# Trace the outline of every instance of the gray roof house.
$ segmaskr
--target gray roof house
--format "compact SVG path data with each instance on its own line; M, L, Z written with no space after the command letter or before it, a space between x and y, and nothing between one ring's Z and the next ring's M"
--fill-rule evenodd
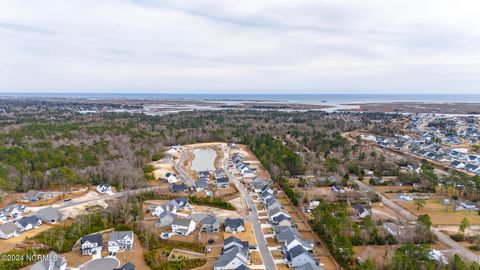
M156 221L154 226L158 228L158 227L162 227L171 226L176 216L176 215L170 212L165 211L161 213L158 220Z
M51 198L53 195L53 193L34 190L29 190L28 192L23 195L23 198L28 201L34 202L35 201L45 200Z
M117 252L125 250L132 249L134 243L134 239L133 232L131 231L116 231L109 234L108 245L108 251L111 252Z
M216 178L215 181L217 188L227 188L229 185L229 180L227 178L223 177L221 178Z
M189 204L188 199L187 199L183 197L177 197L179 198L175 198L172 202L177 208L178 209L182 209L188 206L189 206Z
M171 186L171 190L174 192L185 192L189 191L189 189L187 185L183 184L174 184Z
M31 230L31 229L39 227L42 223L42 222L37 216L33 215L31 215L33 216L23 217L20 219L15 221L15 224L19 227L22 232L24 231Z
M205 178L202 178L198 179L195 183L195 190L198 192L204 191L208 189L208 183L206 179Z
M287 265L290 267L299 267L304 265L308 263L316 265L319 265L319 261L314 259L310 253L306 251L303 247L299 246L294 247L294 248L287 252L285 257L286 259Z
M231 270L236 269L241 266L247 264L248 264L249 260L248 255L246 258L244 253L242 253L241 249L237 249L235 250L231 250L230 252L220 255L217 262L215 262L214 266L214 270Z
M266 199L264 204L266 209L268 210L269 209L280 208L282 207L280 203L273 197L270 197Z
M99 232L95 234L87 235L82 237L80 242L81 246L80 248L82 256L83 255L89 255L96 254L102 250L103 248L103 243L102 236Z
M245 229L244 220L240 218L227 218L226 220L225 218L224 224L225 232L235 233L236 232L241 232L245 231Z
M11 217L15 217L25 212L26 208L26 206L22 204L12 204L14 205L10 205L1 209L0 208L0 212L4 213L7 216Z
M51 223L55 223L62 220L62 215L58 209L56 208L51 207L47 207L47 208L40 209L35 215L44 222Z
M15 224L12 222L7 222L9 223L1 224L0 227L0 238L5 239L6 239L17 236L20 232L20 228Z
M238 238L233 236L231 236L224 240L224 250L227 250L235 246L248 250L249 246L248 241L242 241Z
M207 216L201 220L200 224L201 230L202 231L209 233L213 233L218 232L220 227L220 223L217 218L213 215L209 215Z
M214 270L233 270L235 269L244 270L249 268L245 266L250 263L249 250L249 246L247 241L242 241L235 237L230 237L224 240L224 245L223 254L219 257L218 261L214 265Z
M43 258L30 267L29 270L65 270L67 266L67 262L65 258L60 256L53 251L51 251L47 256L47 258Z
M215 179L219 178L223 178L226 177L225 171L221 168L217 168L215 171Z

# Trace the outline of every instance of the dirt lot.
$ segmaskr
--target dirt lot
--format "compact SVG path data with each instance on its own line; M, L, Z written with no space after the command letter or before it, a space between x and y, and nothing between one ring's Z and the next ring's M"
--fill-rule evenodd
M225 232L223 233L224 239L225 239L231 236L234 236L244 241L248 241L249 243L249 245L256 245L256 241L253 232L253 228L251 223L249 222L245 222L245 232L238 232L234 234Z
M263 264L261 257L258 251L254 251L250 252L251 261L253 265L259 265Z
M327 200L332 200L335 198L335 194L332 192L330 187L313 187L306 190L303 189L302 192L306 195L309 200L315 200L321 198Z

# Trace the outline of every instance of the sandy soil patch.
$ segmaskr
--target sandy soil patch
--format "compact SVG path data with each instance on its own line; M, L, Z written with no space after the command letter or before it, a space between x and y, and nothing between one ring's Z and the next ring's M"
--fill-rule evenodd
M251 251L250 254L251 261L253 265L259 265L263 264L260 254L258 251Z
M271 253L274 259L275 260L280 259L284 259L284 255L281 251L277 250L272 250Z

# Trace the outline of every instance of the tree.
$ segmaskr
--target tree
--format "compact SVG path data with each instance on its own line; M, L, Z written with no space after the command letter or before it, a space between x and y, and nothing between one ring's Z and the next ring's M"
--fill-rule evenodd
M427 227L429 230L432 224L430 216L428 214L424 214L417 217L417 223L426 227Z
M427 202L423 199L419 198L415 198L414 203L414 204L417 208L417 210L420 210L420 208L424 207L426 203Z
M463 218L459 226L459 234L460 232L463 236L464 235L467 228L470 227L470 224L467 218Z

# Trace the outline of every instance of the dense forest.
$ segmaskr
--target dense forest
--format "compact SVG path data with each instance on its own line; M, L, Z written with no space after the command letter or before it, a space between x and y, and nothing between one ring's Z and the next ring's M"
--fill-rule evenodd
M343 113L329 114L322 112L290 112L241 110L227 111L199 111L178 113L161 116L149 116L142 114L112 113L81 114L55 107L40 111L16 109L9 107L8 112L0 116L0 189L7 190L25 191L31 189L65 189L77 184L95 184L101 182L107 182L121 189L145 186L144 168L168 145L213 141L224 141L250 144L255 149L266 166L270 166L275 176L306 173L319 175L323 172L322 161L327 154L334 156L339 153L348 155L349 151L347 141L339 135L343 132L365 127L368 123L369 114L356 115ZM264 151L274 143L273 139L278 143L285 145L289 152L283 153ZM371 114L372 119L379 118L375 114Z

